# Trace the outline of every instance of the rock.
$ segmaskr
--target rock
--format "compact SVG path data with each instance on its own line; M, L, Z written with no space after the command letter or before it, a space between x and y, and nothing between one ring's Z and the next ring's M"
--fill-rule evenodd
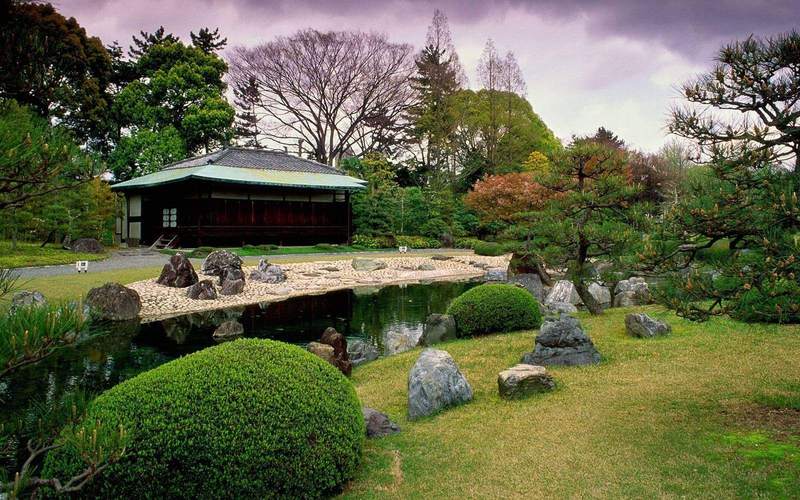
M164 265L160 276L156 283L169 287L184 288L193 285L198 282L198 277L189 259L183 253L177 253L170 258L168 263Z
M471 386L458 368L452 357L445 351L428 348L422 352L409 373L408 382L408 414L411 419L417 418L433 414L445 408L470 401L473 397L473 392Z
M252 271L249 278L253 281L264 283L273 284L281 283L287 280L286 274L280 266L269 264L266 260L261 259L256 270Z
M307 350L329 363L335 366L334 359L334 349L331 345L324 344L317 342L310 342L307 346Z
M215 330L213 334L213 338L218 341L224 341L231 340L244 334L244 328L242 324L235 320L229 320L224 322L218 327Z
M559 318L546 317L535 342L534 351L524 354L521 363L535 365L565 365L569 366L591 364L600 362L601 357L588 336L581 327L580 323L576 318L562 313Z
M545 300L545 303L554 303L558 302L563 303L568 303L574 305L582 304L582 302L573 283L567 280L559 280L554 285L548 294Z
M97 240L93 238L80 238L72 243L71 246L72 251L78 253L91 253L96 254L104 252L104 248L101 243Z
M671 331L671 327L666 323L655 319L643 313L626 314L625 320L626 332L633 336L643 338L650 338L663 335L668 335Z
M651 301L649 287L643 278L636 277L631 278L618 282L614 290L614 296L613 305L616 307L626 307L649 304Z
M386 331L383 337L383 347L384 355L392 355L401 353L412 349L418 345L422 332L418 330L412 330L405 327L399 326L394 329Z
M141 311L141 300L139 294L134 290L117 283L106 283L103 286L91 289L88 293L85 300L85 304L92 315L100 319L115 321L122 321L136 319Z
M202 273L210 275L219 276L223 273L223 270L231 268L238 268L240 271L242 267L242 259L237 255L227 250L217 250L210 253L203 261L201 267Z
M217 298L217 292L211 280L206 279L188 287L186 294L188 298L196 300L212 300Z
M436 266L434 264L430 263L422 263L415 269L422 271L431 271L436 270Z
M506 281L507 277L507 270L503 268L488 268L483 278L488 281Z
M347 343L346 338L333 327L329 327L324 331L319 343L330 345L334 350L332 364L338 368L345 376L349 376L352 371L352 364L349 359L347 348Z
M11 300L10 309L9 311L12 312L18 309L32 307L36 307L46 305L47 301L42 293L38 291L29 291L23 290L14 294Z
M608 287L606 287L596 282L589 283L588 290L589 292L601 306L606 307L610 306L612 301L611 292Z
M430 257L432 260L441 261L446 261L451 260L454 258L451 256L440 254L435 254Z
M324 266L320 268L320 269L327 272L338 272L342 270L338 267L334 266Z
M374 259L357 258L352 260L352 266L354 270L359 271L363 271L370 272L388 268L387 265L384 261L381 261Z
M522 397L532 394L551 390L555 388L555 384L552 378L547 372L546 367L524 364L518 364L513 367L500 372L498 376L498 385L500 397L506 399L510 399Z
M514 275L509 278L509 282L521 286L530 292L539 303L543 303L546 296L543 284L539 275L534 273L523 273Z
M422 335L420 336L418 344L422 346L428 346L448 340L456 339L456 327L455 320L451 315L443 314L431 314L428 317L424 326Z
M363 414L366 426L366 436L369 438L374 438L383 437L400 432L400 428L395 423L391 421L387 415L383 413L368 407L362 407L362 414Z
M231 280L227 280L223 281L221 286L220 293L222 295L235 295L239 294L244 290L245 282L243 278L241 279Z
M554 315L558 316L562 313L572 314L578 312L577 307L572 304L564 302L553 302L549 303L545 303L543 306L547 315Z
M347 342L347 348L348 356L353 366L357 366L374 360L378 358L380 354L377 347L367 341L360 339L352 339Z

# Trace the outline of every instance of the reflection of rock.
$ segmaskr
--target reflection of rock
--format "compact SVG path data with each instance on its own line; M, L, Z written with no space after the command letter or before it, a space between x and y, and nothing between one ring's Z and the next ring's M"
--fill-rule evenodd
M472 388L464 376L460 371L452 357L445 351L427 348L423 351L410 371L408 381L408 414L411 419L430 415L448 407L470 401L473 396Z
M367 407L363 407L362 412L365 422L366 432L367 438L376 438L386 436L400 432L400 429L398 425L391 421L387 415L371 408Z
M187 288L187 297L196 300L212 300L217 298L217 292L211 280L205 279Z
M85 305L93 316L99 319L118 321L131 320L137 318L141 309L141 300L139 294L134 290L117 283L107 283L103 286L91 289L88 293L85 300Z
M220 342L234 339L244 334L244 328L242 324L235 320L229 320L222 323L213 333L213 337L216 341Z
M198 282L198 277L189 259L183 254L179 252L172 256L167 264L165 264L159 277L157 283L168 287L185 288Z
M398 326L399 329L390 330L384 333L383 340L384 355L393 355L410 350L417 346L420 337L422 333L420 330L411 330L402 326Z
M374 295L380 292L382 287L378 286L359 286L352 289L355 296L367 296Z
M422 334L419 339L419 345L428 346L441 342L456 339L456 326L454 318L450 315L446 314L430 314L427 319Z
M379 353L378 348L368 341L360 339L352 339L352 338L347 341L347 346L348 356L353 366L357 366L364 363L375 360L379 357Z
M14 294L11 300L10 311L11 312L15 311L16 309L46 305L46 300L43 294L38 291L29 291L23 290Z
M244 307L232 308L206 311L165 319L161 323L167 336L179 344L183 344L191 333L197 330L207 330L212 328L216 328L227 321L238 320L242 315Z
M372 259L357 258L352 260L352 266L354 270L359 271L371 272L387 268L387 264L383 261Z

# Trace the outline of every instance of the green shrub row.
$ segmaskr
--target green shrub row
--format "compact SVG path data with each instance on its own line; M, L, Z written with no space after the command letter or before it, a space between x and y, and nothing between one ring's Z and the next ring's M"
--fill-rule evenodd
M395 236L395 240L396 246L407 246L408 248L419 249L426 249L439 248L442 246L440 241L434 238L419 236Z
M473 246L473 249L477 255L488 256L499 256L505 254L507 251L505 245L498 243L492 242L488 242L480 241Z
M484 284L467 291L452 301L446 312L454 317L459 336L468 336L500 332L539 328L542 322L541 311L538 303L532 295L526 290L516 286L504 284Z
M352 237L352 245L364 248L371 249L391 248L394 247L394 238L387 236L370 236L357 234Z
M87 498L317 498L337 492L355 473L360 460L365 430L360 404L352 384L336 368L302 348L285 343L259 339L242 339L193 353L136 376L101 394L89 407L86 419L98 420L114 428L122 425L130 437L125 455L80 492ZM44 477L70 477L85 468L80 456L66 448L51 451L44 464Z

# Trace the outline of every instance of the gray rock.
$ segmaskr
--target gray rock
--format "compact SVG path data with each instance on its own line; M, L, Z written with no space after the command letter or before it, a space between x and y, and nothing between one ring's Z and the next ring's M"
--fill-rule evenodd
M201 267L202 273L210 275L219 276L227 269L234 268L241 270L242 266L242 259L237 255L227 250L217 250L210 253L203 261Z
M46 305L47 301L42 293L38 291L29 291L23 290L14 294L11 300L10 311L11 312L21 308L36 307Z
M650 338L663 335L668 335L671 331L671 327L666 323L655 319L643 313L638 313L634 314L626 314L625 320L626 332L630 335L642 338Z
M378 348L369 342L361 339L349 339L347 343L347 348L348 356L353 366L357 366L364 363L372 361L378 358L380 354Z
M531 293L536 298L538 302L542 303L546 296L543 284L539 275L534 273L521 273L509 278L509 282L523 287Z
M503 268L488 268L483 278L488 281L506 281L507 277L507 270Z
M236 295L240 293L244 290L245 281L242 277L242 279L227 279L222 282L220 292L221 295Z
M115 321L123 321L137 319L141 309L141 300L139 294L134 290L117 283L106 283L103 286L91 289L88 293L85 300L85 304L91 315L99 319Z
M187 288L186 294L188 298L196 300L212 300L217 298L217 293L212 281L205 279L207 280L202 280L195 284Z
M338 267L334 266L324 266L320 268L320 269L327 272L338 272L342 270Z
M649 304L651 301L651 297L648 285L643 278L638 277L634 277L629 279L618 282L614 290L614 298L613 303L614 307L626 307Z
M422 334L419 339L419 345L424 346L429 346L438 343L456 338L456 325L455 320L451 315L443 314L430 314L426 320Z
M596 282L589 283L588 290L589 292L600 305L606 307L610 306L612 301L611 292L608 287L606 287Z
M546 367L524 364L518 364L513 367L500 372L498 376L498 386L500 398L511 399L523 397L531 394L548 391L555 388L555 383L552 378L547 372Z
M582 302L573 283L567 280L559 280L554 285L548 294L545 300L545 303L567 303L575 305L581 304Z
M412 349L418 345L419 339L422 334L421 330L412 330L402 326L397 326L396 328L385 332L383 336L383 347L384 355L392 355L401 353Z
M362 414L363 414L366 426L366 436L369 438L376 438L388 436L400 432L399 426L390 420L388 415L368 407L362 407Z
M310 342L307 346L307 350L334 366L335 366L334 350L333 346L327 344L323 344L319 342Z
M599 363L601 358L599 353L594 346L591 340L581 327L580 323L576 318L562 313L559 318L550 317L545 319L539 333L536 338L533 352L526 353L523 357L521 363L535 365L565 365L569 366Z
M189 259L183 253L177 253L170 258L168 263L164 265L161 274L156 283L169 287L184 288L192 285L198 282L198 277Z
M352 266L354 270L359 271L363 271L370 272L388 268L387 265L384 261L381 261L374 259L357 258L352 260Z
M431 271L436 270L436 266L434 264L430 263L421 263L417 268L417 270L424 271Z
M445 351L428 348L423 351L410 371L408 379L408 410L409 418L413 419L433 414L445 408L470 401L473 397L473 392L471 386L458 368L452 357Z
M547 315L554 315L558 316L562 313L572 314L573 313L577 313L578 311L576 306L572 304L564 302L553 302L549 303L545 303L543 306Z
M444 261L452 260L453 257L451 256L440 254L435 254L431 256L432 261L433 260Z
M249 277L252 281L271 284L283 283L287 279L285 271L279 266L270 264L265 260L261 259L256 270L252 271Z
M213 334L213 338L218 341L225 341L234 339L244 334L244 328L242 324L235 320L229 320L224 322L218 327L215 330Z
M72 251L79 253L91 253L96 254L104 252L104 248L102 244L97 240L93 238L80 238L72 243L71 246Z

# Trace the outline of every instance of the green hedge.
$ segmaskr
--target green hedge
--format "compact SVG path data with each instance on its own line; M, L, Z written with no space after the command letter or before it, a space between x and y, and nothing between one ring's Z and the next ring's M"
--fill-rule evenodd
M395 236L395 240L396 246L406 246L413 249L425 249L440 248L442 245L438 239L421 236Z
M489 242L484 242L483 241L476 243L473 247L473 249L477 255L488 256L498 256L503 255L507 252L505 246L499 243Z
M447 313L453 316L455 320L459 336L466 336L500 332L540 328L542 320L539 305L535 299L527 290L513 285L499 284L484 284L467 291L455 299L448 308Z
M131 437L125 456L107 469L81 493L87 497L120 498L210 498L319 497L335 492L354 475L360 459L365 430L359 402L352 384L333 366L299 347L271 340L243 339L206 349L173 361L119 384L96 398L88 411L87 418L97 419L110 426L123 425ZM68 477L82 469L80 458L60 449L48 455L44 467L45 477Z
M460 238L455 238L454 243L454 248L463 249L474 249L475 245L483 242L479 238L466 237L458 237Z
M352 245L365 248L372 249L391 248L395 246L393 237L386 236L370 236L357 234L352 237Z

